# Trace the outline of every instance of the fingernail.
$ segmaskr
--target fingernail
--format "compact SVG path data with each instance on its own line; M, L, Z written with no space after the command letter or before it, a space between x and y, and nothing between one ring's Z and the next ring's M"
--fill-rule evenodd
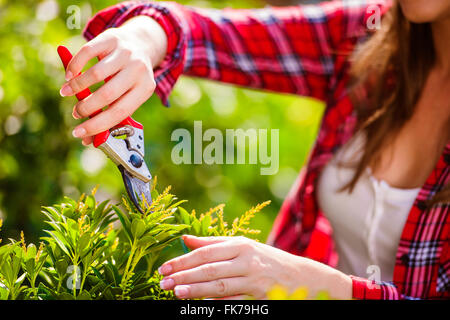
M75 109L72 114L73 118L77 119L81 119L82 118Z
M174 280L169 278L168 279L164 279L160 281L160 286L163 290L167 290L173 287L174 283Z
M66 84L61 88L60 93L60 95L64 97L67 96L73 95L73 91L71 87L67 84Z
M159 268L158 267L158 271L161 275L165 275L171 272L172 271L172 267L169 263L168 265L164 265Z
M71 71L67 71L65 75L65 80L68 81L72 79L73 75Z
M84 128L80 127L79 128L75 128L72 132L72 134L75 138L79 138L85 135L86 134L86 130Z
M179 298L183 298L187 297L188 293L188 286L176 286L174 290L175 295Z

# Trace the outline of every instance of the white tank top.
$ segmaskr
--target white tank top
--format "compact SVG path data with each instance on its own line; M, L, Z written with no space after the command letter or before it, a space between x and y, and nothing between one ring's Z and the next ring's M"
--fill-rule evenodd
M337 165L342 161L346 164L351 160L351 164L356 164L360 159L365 141L365 135L359 134L336 153L332 160L325 166L318 180L317 193L319 206L330 222L333 230L333 234L339 259L337 268L344 273L367 278L371 275L373 280L392 281L396 254L399 242L406 220L420 188L410 189L402 189L390 187L384 180L379 181L372 176L370 169L366 170L356 184L351 194L346 191L340 192L336 191L351 180L355 171L354 166L344 167ZM374 272L379 272L380 277L377 279Z

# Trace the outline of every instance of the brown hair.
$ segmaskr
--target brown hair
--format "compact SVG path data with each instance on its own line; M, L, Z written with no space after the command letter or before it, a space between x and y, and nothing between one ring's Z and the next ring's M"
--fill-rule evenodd
M412 116L428 75L435 62L436 57L430 23L419 24L408 21L405 17L397 1L385 15L380 29L375 32L367 41L357 47L351 58L351 73L353 80L351 86L351 94L357 113L357 129L366 133L367 139L361 159L357 165L355 174L348 184L344 186L342 190L348 189L350 193L366 168L372 164L374 170L380 159L381 148L387 141L391 141L403 126ZM446 185L443 190L433 198L432 203L443 202L450 202L450 185Z

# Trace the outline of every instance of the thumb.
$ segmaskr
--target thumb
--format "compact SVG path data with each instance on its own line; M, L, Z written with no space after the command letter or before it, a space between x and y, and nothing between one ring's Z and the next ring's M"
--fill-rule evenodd
M192 250L205 246L222 242L229 240L230 240L230 237L221 236L213 237L198 237L190 235L184 235L183 234L182 239L187 247Z

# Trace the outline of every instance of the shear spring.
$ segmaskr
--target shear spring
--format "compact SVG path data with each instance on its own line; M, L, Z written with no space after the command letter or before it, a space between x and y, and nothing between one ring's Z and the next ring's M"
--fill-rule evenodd
M111 132L110 132L113 137L116 137L125 135L128 137L134 135L134 129L130 126L125 126L115 129L111 130Z

